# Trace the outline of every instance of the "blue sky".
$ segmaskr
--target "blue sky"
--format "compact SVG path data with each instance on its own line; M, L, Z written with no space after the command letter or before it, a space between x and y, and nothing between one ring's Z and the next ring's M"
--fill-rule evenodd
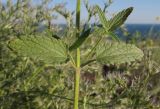
M159 16L160 16L160 0L113 0L113 4L108 8L109 13L115 13L123 9L131 6L134 7L134 11L133 12L129 17L126 22L127 23L145 23L147 24L152 23L156 23L160 24L160 21L156 21L156 17ZM67 4L67 8L70 10L74 10L76 6L76 0L53 0L53 3L50 5L53 5L59 3L66 2ZM97 4L101 6L103 6L103 3L107 0L88 0L90 4ZM87 15L86 11L83 5L82 6L82 11L81 15L82 20L85 19L85 18ZM60 23L64 21L64 19L60 17L58 21L56 21ZM40 0L34 0L33 1L37 2ZM1 1L5 1L7 0L3 0ZM12 0L14 1L16 0Z
M123 9L131 6L134 7L134 10L132 14L131 14L126 22L127 23L145 23L147 24L152 23L156 23L160 24L160 21L156 21L156 17L159 16L160 16L160 0L113 0L113 4L108 8L109 13L115 13ZM77 0L53 0L56 2L54 3L67 2L67 7L71 10L75 9L76 1ZM101 6L103 6L103 3L107 0L88 0L90 4L97 4ZM83 5L82 10L82 21L87 15L86 11Z

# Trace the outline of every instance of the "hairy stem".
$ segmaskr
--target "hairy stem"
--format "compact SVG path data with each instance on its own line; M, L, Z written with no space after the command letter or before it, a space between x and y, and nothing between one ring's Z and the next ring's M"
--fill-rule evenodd
M76 53L76 71L75 75L74 90L74 109L78 109L79 94L79 88L80 74L80 48L77 48ZM80 14L81 0L77 0L77 4L76 15L76 26L77 30L76 37L79 37L80 33L79 34L80 30Z
M75 84L74 97L74 109L78 109L79 93L79 88L80 74L80 67L78 68L77 66L75 76L75 81L74 86Z

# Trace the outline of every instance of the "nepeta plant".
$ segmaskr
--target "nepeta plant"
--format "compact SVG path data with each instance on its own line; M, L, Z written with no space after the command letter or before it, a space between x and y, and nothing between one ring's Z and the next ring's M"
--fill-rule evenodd
M95 62L103 64L116 64L129 63L133 61L141 59L143 56L143 52L135 46L130 44L126 44L118 40L117 36L114 34L114 30L121 26L130 14L132 12L133 8L131 7L124 10L120 12L112 18L111 19L107 19L102 11L99 6L96 6L95 9L99 16L100 21L102 25L102 27L93 27L95 32L100 32L98 33L104 34L108 36L113 36L111 37L117 41L112 41L108 42L103 40L103 36L100 37L99 40L95 41L95 43L91 49L84 58L85 59L81 59L81 45L85 46L84 43L87 38L90 38L91 34L92 26L88 29L81 29L80 26L80 16L81 0L77 0L76 19L76 36L75 36L77 40L71 45L67 45L63 39L64 38L57 39L53 37L43 36L26 35L12 40L10 41L9 46L12 50L16 51L18 54L35 59L43 60L46 64L60 64L67 63L71 62L73 67L75 70L75 77L74 88L75 86L74 95L74 109L78 109L79 92L80 76L81 70L84 66L89 64L93 62ZM82 62L81 61L81 60L86 60Z

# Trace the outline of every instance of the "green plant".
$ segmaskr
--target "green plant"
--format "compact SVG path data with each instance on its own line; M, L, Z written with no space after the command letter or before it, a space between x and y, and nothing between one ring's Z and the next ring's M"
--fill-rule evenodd
M105 38L101 36L98 41L97 40L91 50L87 52L87 55L83 56L81 54L81 47L84 46L84 42L91 36L92 32L91 33L92 27L88 29L84 28L83 28L81 32L80 23L80 16L81 0L77 0L76 19L76 37L75 35L76 40L70 45L66 44L63 38L57 39L53 37L48 36L26 35L20 36L19 38L13 39L9 42L9 47L20 55L34 59L42 60L43 61L47 64L58 64L71 63L73 68L75 69L75 73L74 92L74 109L78 109L79 95L80 74L83 67L93 62L95 62L103 64L118 64L129 63L133 61L141 59L143 56L143 52L135 46L130 44L126 44L120 41L114 33L114 30L121 26L127 18L132 11L133 9L132 7L124 10L120 12L114 17L110 20L106 19L105 15L98 5L95 8L99 16L102 26L103 27L95 27L94 29L99 32L112 37L116 41L112 41L108 42L103 40L101 40Z

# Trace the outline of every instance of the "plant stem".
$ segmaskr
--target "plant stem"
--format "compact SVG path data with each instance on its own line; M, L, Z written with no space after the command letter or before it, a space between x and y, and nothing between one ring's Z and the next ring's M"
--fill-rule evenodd
M74 90L74 109L78 109L79 94L79 88L80 74L80 48L77 48L76 53L76 71L75 75ZM80 33L79 34L80 30L80 14L81 0L77 0L76 16L76 26L77 30L76 37L79 37Z
M80 67L77 66L75 76L75 81L74 86L75 84L74 95L74 109L78 109L79 93L79 88L80 74ZM77 64L78 63L81 61L78 59L80 61L78 62L77 60ZM78 58L78 56L76 57ZM77 51L77 53L78 53L78 52Z

